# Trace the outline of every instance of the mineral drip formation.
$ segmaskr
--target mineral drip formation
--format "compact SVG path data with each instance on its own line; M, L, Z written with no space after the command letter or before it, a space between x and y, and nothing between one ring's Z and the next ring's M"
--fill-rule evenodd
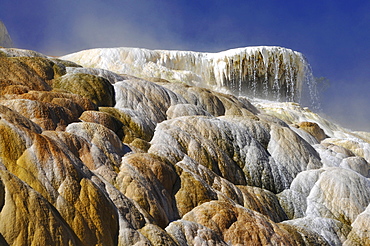
M152 50L136 48L112 48L87 50L64 56L63 59L71 60L85 66L107 69L122 74L129 74L141 77L155 77L168 80L172 82L177 81L184 82L188 84L210 88L219 91L231 93L238 96L244 96L282 101L300 102L303 87L307 87L312 101L316 100L316 89L309 65L301 53L286 48L261 46L259 47L252 47L233 49L217 53L206 53L186 51Z

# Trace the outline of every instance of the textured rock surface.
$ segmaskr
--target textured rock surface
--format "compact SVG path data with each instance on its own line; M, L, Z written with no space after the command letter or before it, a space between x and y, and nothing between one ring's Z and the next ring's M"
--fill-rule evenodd
M137 139L141 139L146 141L150 141L154 133L155 123L147 117L146 118L144 114L134 110L126 108L118 109L116 108L102 107L98 109L102 112L108 113L117 119L123 124L122 128L123 134L122 138L125 143L130 143Z
M48 59L39 57L0 57L0 78L8 82L3 86L17 86L21 85L28 89L33 90L51 90L50 84L53 79L61 76L65 73L65 69L60 67L52 61Z
M134 200L153 217L157 224L163 228L170 222L179 217L175 203L175 199L173 195L173 186L177 179L177 176L172 167L167 165L154 156L147 154L143 154L137 155L133 154L123 158L121 168L116 180L117 186L120 191L128 197Z
M181 221L176 221L171 223L165 230L177 241L178 245L217 245L224 246L229 245L220 238L219 234L209 228L197 223L183 220L179 220Z
M243 98L238 99L232 95L220 93L203 88L200 87L190 86L183 83L179 83L157 82L159 84L177 93L186 99L190 104L195 105L201 109L202 109L214 116L220 116L229 114L232 115L249 115L259 113L258 109L257 109L247 100L243 100Z
M38 193L15 176L4 170L0 170L1 205L0 219L2 222L0 225L0 230L7 244L12 245L51 245L56 242L67 245L69 244L80 245L80 241L72 230L65 222L59 213Z
M69 74L54 80L53 83L53 88L62 89L85 97L89 99L98 106L114 106L115 104L114 90L112 86L109 81L101 77L93 75L87 74Z
M7 100L0 103L5 106L19 113L28 118L37 124L41 127L46 130L63 130L70 123L74 121L73 113L69 110L63 107L52 104L41 102L43 101L24 99L13 99L11 100Z
M170 70L159 70L144 79L99 68L83 68L72 62L49 57L33 51L1 48L0 61L0 245L343 245L369 245L370 169L370 133L352 132L330 122L296 103L276 102L248 99L196 86L194 72L176 71L171 76L181 73L186 75L173 80L164 80ZM179 52L177 59L184 64L166 64L186 67L186 53ZM230 78L225 78L225 86L237 86ZM242 58L244 62L262 62L261 53L258 60ZM262 63L257 73L264 74ZM191 76L192 81L178 80ZM141 57L126 57L133 61ZM277 54L264 55L273 57Z
M178 162L186 155L235 184L246 184L261 187L275 192L279 192L288 187L293 178L300 172L309 168L317 168L321 167L319 156L313 148L288 128L274 124L270 124L270 132L265 140L268 144L267 148L254 138L255 133L249 134L250 128L242 122L236 122L235 118L226 117L222 118L204 117L181 117L158 124L153 138L151 142L152 146L149 151L168 159L172 162ZM251 121L256 120L252 117Z
M203 204L194 209L190 212L183 216L183 220L187 220L195 222L211 229L219 234L223 235L223 240L231 245L265 245L269 244L274 245L295 245L295 243L287 232L271 221L270 221L263 216L251 210L225 202L212 201Z
M310 134L315 137L318 142L320 142L324 139L326 138L325 132L319 127L317 123L309 122L303 122L299 123L298 127L302 129Z
M160 122L166 119L166 112L170 106L180 103L186 103L186 100L179 95L161 86L151 82L140 79L133 79L120 82L114 84L117 100L115 107L118 108L128 108L139 112L149 118L156 123Z
M350 227L336 220L324 218L316 217L308 217L299 219L283 222L283 225L290 225L290 227L295 229L305 235L308 230L309 235L304 237L309 238L310 243L321 245L342 245L344 241L350 230ZM317 238L314 240L312 240L312 235Z
M347 239L344 243L344 245L369 245L370 241L370 232L368 229L370 226L370 206L368 206L366 210L360 214L352 224L352 229L350 233L348 234Z

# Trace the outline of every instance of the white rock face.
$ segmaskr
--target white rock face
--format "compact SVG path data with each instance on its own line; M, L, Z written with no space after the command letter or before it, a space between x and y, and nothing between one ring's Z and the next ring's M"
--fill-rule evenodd
M205 53L186 51L153 50L134 48L115 48L86 50L64 56L62 59L73 61L83 66L106 69L121 74L128 74L140 77L156 77L174 81L180 81L188 84L206 87L239 95L244 95L288 101L299 101L301 96L301 90L310 72L306 61L301 53L285 48L260 46L234 49L216 53Z
M364 211L370 202L370 180L355 172L342 168L329 168L320 174L319 178L315 183L311 190L309 195L307 198L307 216L324 217L335 219L350 225L360 213Z
M346 168L336 167L331 167L301 172L293 181L290 188L281 192L278 196L285 211L289 211L288 216L292 220L284 222L295 226L307 228L324 236L330 244L335 245L342 244L347 238L348 233L352 230L351 225L354 227L352 232L353 238L358 234L366 234L366 229L359 229L359 224L363 223L364 228L368 228L368 224L361 221L367 216L366 208L370 201L370 183L369 179L353 171Z
M270 133L264 141L268 142L267 149L254 138L258 133L249 129L247 124L254 124L244 118L226 117L221 118L199 117L181 117L158 124L152 140L152 145L149 151L165 158L169 158L173 162L179 161L187 155L202 165L206 166L222 177L236 184L246 184L261 187L276 192L280 192L288 187L297 174L307 169L320 168L321 164L318 153L307 143L287 127L282 127L275 124L270 125Z
M180 104L186 103L186 100L179 95L159 85L155 84L151 82L140 79L132 79L116 83L114 87L117 99L115 107L119 109L129 108L141 113L152 120L153 122L158 123L166 119L166 112L171 105Z
M342 245L346 237L350 230L350 227L338 221L331 219L324 218L318 217L306 217L306 218L287 221L282 223L292 225L298 228L302 228L310 230L317 233L323 237L329 245Z
M342 137L344 138L353 137L351 132L334 123L327 120L323 117L307 108L308 107L303 107L297 103L291 102L280 102L264 100L256 99L251 100L253 105L254 105L263 112L269 115L272 115L280 119L286 123L290 125L297 124L301 122L313 122L318 124L320 128L324 131L327 136L332 137Z
M5 48L13 47L13 43L4 24L0 20L0 46L7 47Z
M370 231L367 229L370 228L370 205L369 205L366 210L357 217L355 221L351 225L353 229L352 230L349 234L346 241L345 241L344 245L368 245L370 236Z
M223 241L214 231L208 228L197 223L192 222L188 221L177 221L170 224L166 229L166 230L172 237L177 239L178 245L202 245L206 246L217 245L224 246L229 245Z
M108 70L100 69L89 68L73 67L67 67L66 69L68 74L76 74L81 73L94 75L102 77L106 79L112 84L113 84L119 81L125 80L128 76L121 76Z

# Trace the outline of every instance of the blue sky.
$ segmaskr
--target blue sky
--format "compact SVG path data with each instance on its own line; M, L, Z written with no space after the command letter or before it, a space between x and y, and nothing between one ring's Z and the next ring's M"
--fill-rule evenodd
M141 47L153 49L172 49L215 52L238 47L266 45L275 45L290 48L301 52L306 56L312 67L316 77L327 77L331 85L322 95L323 112L329 117L345 126L355 130L370 130L370 1L356 0L320 0L305 1L295 0L251 0L204 0L200 1L190 0L162 0L78 0L40 0L26 1L2 0L0 11L0 18L7 27L16 47L35 50L50 55L61 55L88 48L103 47Z

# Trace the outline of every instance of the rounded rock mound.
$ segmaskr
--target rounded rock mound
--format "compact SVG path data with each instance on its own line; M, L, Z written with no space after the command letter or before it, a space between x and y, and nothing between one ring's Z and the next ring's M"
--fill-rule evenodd
M107 107L113 107L115 104L115 94L113 86L109 82L108 80L98 76L87 74L77 73L79 74L68 74L59 78L55 79L53 82L53 89L60 89L68 91L72 93L80 95L89 99L98 106Z

